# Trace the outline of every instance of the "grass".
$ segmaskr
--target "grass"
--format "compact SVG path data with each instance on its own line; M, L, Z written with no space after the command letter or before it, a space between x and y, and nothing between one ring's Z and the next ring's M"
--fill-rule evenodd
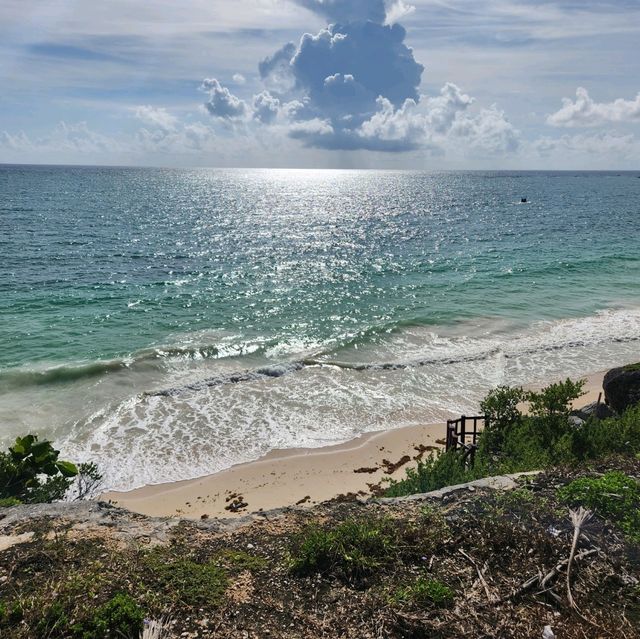
M188 558L179 558L164 549L150 551L145 557L143 561L148 570L145 579L148 588L152 586L154 591L164 593L164 599L166 604L196 607L203 605L220 605L229 580L226 571L213 561L199 563Z
M628 372L640 371L640 363L636 363L634 364L630 364L623 367L624 370Z
M455 595L454 591L444 583L435 578L419 577L416 581L409 585L400 587L392 594L392 603L410 604L420 608L440 608L449 606L453 603Z

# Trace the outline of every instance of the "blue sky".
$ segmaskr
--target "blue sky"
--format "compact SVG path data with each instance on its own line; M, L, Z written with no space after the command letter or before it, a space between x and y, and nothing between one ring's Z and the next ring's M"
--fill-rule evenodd
M81 0L3 0L0 6L0 162L24 162L190 166L263 166L449 169L478 168L640 169L640 0L198 0L139 2L116 0L92 3Z

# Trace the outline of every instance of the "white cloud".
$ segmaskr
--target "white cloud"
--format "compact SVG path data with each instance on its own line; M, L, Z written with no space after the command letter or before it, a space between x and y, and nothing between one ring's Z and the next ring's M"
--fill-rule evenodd
M281 105L280 100L276 98L267 91L263 91L253 97L253 118L264 124L272 124L276 119L280 110Z
M487 109L483 109L475 116L458 117L452 125L451 134L473 149L484 154L497 155L516 152L520 145L520 133L508 120L503 112L494 105Z
M246 84L246 79L243 75L239 73L235 73L232 77L233 82L239 85L243 85Z
M387 6L386 17L385 24L393 24L397 22L415 11L416 7L407 3L403 0L396 0Z
M640 122L640 92L634 100L617 99L612 102L600 103L594 101L585 88L579 87L576 92L575 102L564 97L562 109L548 116L547 123L554 126L563 127L585 127L598 126L609 123Z
M436 97L424 100L419 104L413 100L406 100L401 108L395 109L389 101L383 98L378 99L379 111L360 127L358 134L370 142L376 140L387 143L387 150L422 148L441 151L472 152L491 155L518 151L520 134L506 118L504 113L493 106L472 116L467 111L475 100L460 90L455 84L447 83Z
M135 107L134 112L135 117L150 126L158 127L169 132L175 130L176 126L178 122L178 118L169 113L165 108L160 107L160 108L147 105L142 105Z
M293 138L309 136L329 136L333 134L334 130L329 121L318 118L312 119L292 124L289 130Z
M247 116L249 110L245 102L230 92L229 89L221 85L217 79L213 78L202 81L201 90L209 94L209 99L205 106L208 111L212 116L228 120L241 119Z

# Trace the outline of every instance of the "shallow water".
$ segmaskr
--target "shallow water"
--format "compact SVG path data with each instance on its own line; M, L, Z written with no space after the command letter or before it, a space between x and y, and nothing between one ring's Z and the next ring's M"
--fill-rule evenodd
M121 488L214 472L279 447L318 446L371 430L440 420L452 412L472 412L486 389L500 383L528 383L600 369L640 357L640 180L633 173L442 173L354 171L208 170L0 167L0 445L29 428L53 438L73 459L96 459L106 471L109 486Z

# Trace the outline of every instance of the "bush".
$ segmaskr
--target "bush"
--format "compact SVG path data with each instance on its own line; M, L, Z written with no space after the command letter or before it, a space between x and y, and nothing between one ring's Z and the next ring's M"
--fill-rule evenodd
M488 425L483 433L484 444L487 451L499 451L503 443L506 432L521 420L522 416L518 406L527 397L525 392L521 387L513 388L506 386L501 386L489 392L480 405L482 413L486 416Z
M580 505L595 511L599 514L617 524L633 541L640 541L640 483L635 479L619 471L612 471L599 478L592 478L584 477L573 481L559 490L559 498L563 501L574 506Z
M577 399L584 394L583 389L586 380L579 380L574 382L568 378L564 382L554 383L544 388L539 392L530 392L525 395L529 403L529 412L535 417L545 418L556 417L568 417L571 409L571 402Z
M49 441L38 441L38 437L31 434L17 439L13 446L5 453L0 453L0 499L11 499L26 503L40 503L62 499L78 473L76 466L70 462L59 460L59 451L55 450Z
M136 639L143 629L144 615L137 603L127 594L119 593L100 607L88 621L74 629L77 636L83 639L98 639L117 638Z
M435 455L431 455L425 460L419 462L416 468L410 468L406 470L406 477L400 481L392 480L385 492L385 496L393 497L427 492L447 486L466 482L475 479L480 472L480 465L476 464L473 468L465 468L459 451L452 450L445 452L441 452Z
M361 579L380 566L392 560L396 556L398 541L392 523L387 519L370 521L350 519L333 529L325 529L318 526L309 526L297 539L292 553L291 568L296 575L307 575L315 573L335 573L349 581Z

